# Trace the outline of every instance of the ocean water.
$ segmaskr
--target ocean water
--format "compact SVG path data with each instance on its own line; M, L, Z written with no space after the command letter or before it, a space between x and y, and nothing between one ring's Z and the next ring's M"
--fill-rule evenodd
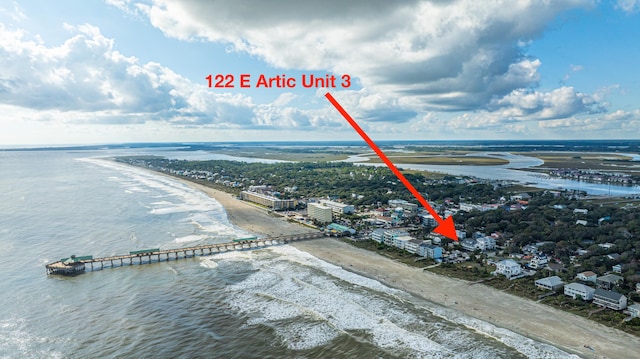
M325 262L287 245L260 250L222 253L211 256L139 266L128 266L91 272L74 277L46 276L44 265L72 254L106 256L143 248L170 248L220 242L252 235L230 224L220 203L170 178L95 158L109 154L102 151L71 152L59 151L0 152L0 314L0 358L381 358L565 358L571 356L554 347L465 316Z

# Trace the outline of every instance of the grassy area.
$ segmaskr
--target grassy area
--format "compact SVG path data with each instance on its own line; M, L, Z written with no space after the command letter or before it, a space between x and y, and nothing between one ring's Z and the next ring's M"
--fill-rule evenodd
M537 152L517 153L517 154L539 158L544 161L544 164L538 167L540 169L554 169L569 168L599 170L620 171L633 170L638 171L638 169L633 167L638 162L633 162L630 157L622 155L603 153L583 153L569 152L570 153Z
M356 149L352 149L344 150L332 148L312 149L297 149L295 150L282 148L260 147L243 147L241 148L233 148L210 151L211 153L215 153L241 157L260 158L286 161L301 162L314 162L335 161L347 159L349 156L362 153Z
M428 178L433 179L441 179L447 176L449 176L445 173L436 172L428 171L424 171L408 169L401 169L400 167L400 171L404 174L420 174Z
M389 159L395 163L400 164L415 164L438 165L464 165L487 166L503 165L510 163L507 160L498 158L478 156L444 156L440 155L436 156L430 156L406 155L400 156L388 155ZM382 161L376 157L370 157L370 163L381 163Z

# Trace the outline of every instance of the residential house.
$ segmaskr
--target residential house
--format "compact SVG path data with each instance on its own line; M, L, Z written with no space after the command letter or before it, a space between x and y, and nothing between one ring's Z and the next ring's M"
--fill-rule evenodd
M468 238L460 241L460 244L463 249L473 252L474 251L477 249L477 241L476 239L472 239Z
M640 304L634 304L627 307L625 313L630 315L633 318L640 318Z
M596 284L598 288L600 288L608 290L612 288L614 286L619 284L623 281L623 277L617 275L611 274L606 274L608 275L601 276L596 279Z
M597 275L597 274L592 271L583 271L585 272L578 273L576 277L577 279L582 281L596 283Z
M518 263L510 259L506 259L508 260L503 260L497 263L496 266L497 267L495 273L497 274L501 274L510 279L521 275L523 271L522 272L522 267Z
M513 201L530 200L531 198L532 197L528 194L526 193L523 193L519 194L510 196L510 200Z
M579 297L584 301L592 300L595 289L583 284L574 282L564 286L564 294L573 298L573 299L577 299Z
M543 268L547 265L548 261L548 259L546 255L543 254L539 255L533 256L529 264L529 267L535 269L539 269Z
M607 258L612 260L616 260L620 258L620 254L618 253L612 253L607 255Z
M488 251L495 250L496 246L496 242L494 238L489 236L484 236L476 239L477 245L476 243L477 248L481 250L483 252Z
M552 277L548 277L540 279L535 281L535 286L542 289L555 291L563 287L564 286L564 282L557 276L550 276Z
M577 208L575 209L574 209L573 213L576 214L587 214L588 212L588 210L586 209L581 209Z
M627 298L620 293L613 291L609 290L605 290L601 288L597 288L594 293L593 303L597 305L609 308L615 310L621 310L626 308L627 302Z
M617 264L612 267L612 271L615 273L621 274L622 272L622 266L621 264Z
M529 253L533 254L537 253L537 246L533 244L531 244L524 246L522 249L524 253Z

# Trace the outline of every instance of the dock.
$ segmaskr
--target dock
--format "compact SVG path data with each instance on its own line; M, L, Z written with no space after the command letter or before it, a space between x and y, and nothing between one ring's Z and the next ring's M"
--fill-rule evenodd
M231 251L236 251L260 249L272 246L286 244L290 242L317 238L325 236L321 231L302 234L281 236L258 239L236 239L231 242L170 249L163 249L157 248L137 250L125 254L99 258L93 258L93 256L71 256L46 265L46 271L48 275L76 275L85 273L87 269L91 271L119 267L127 265L138 265L156 263L166 261L190 258L198 256L204 256Z

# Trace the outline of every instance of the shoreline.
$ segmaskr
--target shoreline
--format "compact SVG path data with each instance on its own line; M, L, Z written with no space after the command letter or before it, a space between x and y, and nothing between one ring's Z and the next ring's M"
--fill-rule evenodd
M490 323L498 328L503 328L537 341L557 347L561 350L587 358L635 358L640 347L640 338L576 315L539 303L500 291L490 287L432 273L394 261L375 252L364 250L327 237L307 241L291 243L291 246L351 272L376 280L382 283L466 316ZM178 177L169 176L188 186L201 191L218 201L224 208L230 222L234 225L257 235L270 236L303 233L314 231L301 225L287 222L284 218L270 216L267 210L237 199L231 194ZM589 350L585 345L592 347L594 351Z

